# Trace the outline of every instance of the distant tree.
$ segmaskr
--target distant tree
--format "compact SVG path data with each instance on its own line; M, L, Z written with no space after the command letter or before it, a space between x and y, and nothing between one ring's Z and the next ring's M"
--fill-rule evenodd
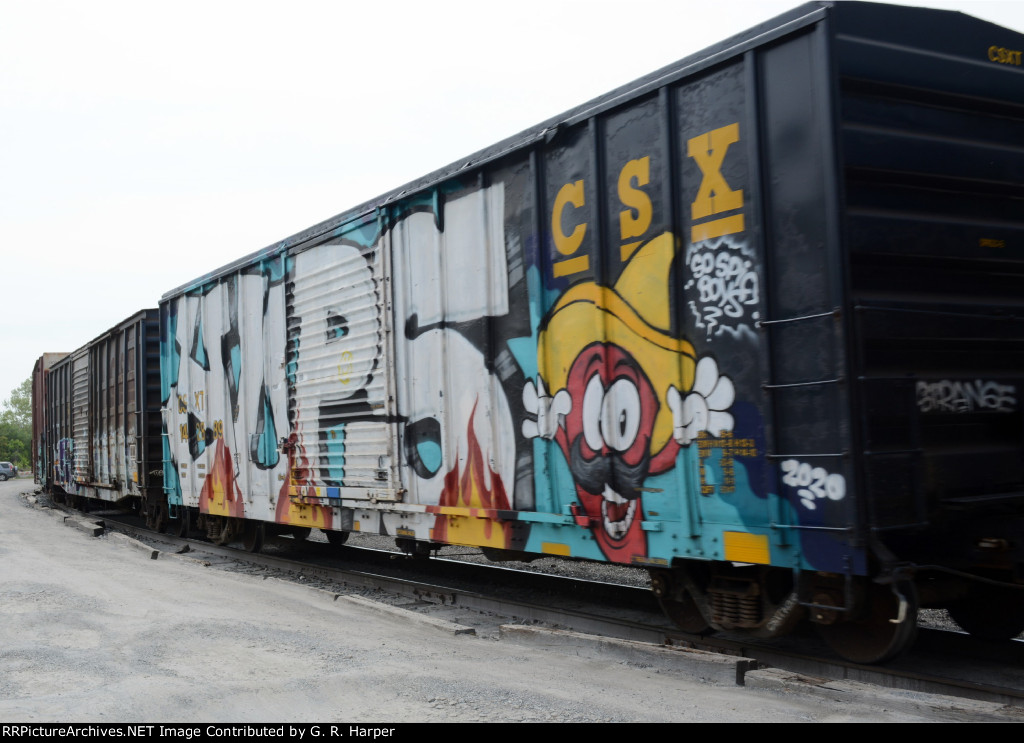
M10 461L20 468L28 467L30 463L27 448L23 442L18 440L12 440L4 436L0 436L0 461Z
M30 466L31 436L32 415L31 410L31 377L12 391L11 395L0 404L0 460L12 462L21 469Z
M20 468L30 466L30 457L31 437L30 432L10 425L0 423L0 461L11 461Z
M32 394L32 383L31 378L27 378L24 382L12 391L10 396L3 401L0 411L0 422L23 426L31 432L32 416L31 400Z

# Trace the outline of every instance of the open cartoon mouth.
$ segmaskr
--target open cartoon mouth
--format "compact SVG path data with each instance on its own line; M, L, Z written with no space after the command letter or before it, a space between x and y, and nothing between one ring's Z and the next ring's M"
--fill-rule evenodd
M635 499L629 500L623 497L606 485L601 495L602 499L601 508L602 524L609 537L616 540L622 539L627 533L634 520L639 500Z
M610 453L587 459L582 452L582 435L574 441L571 449L570 468L578 485L584 492L601 498L600 509L603 529L610 539L619 541L625 538L631 527L638 511L637 507L640 501L640 486L649 471L649 454L645 453L640 462L634 465L627 464L619 453ZM596 501L590 500L590 508L592 512L596 510Z

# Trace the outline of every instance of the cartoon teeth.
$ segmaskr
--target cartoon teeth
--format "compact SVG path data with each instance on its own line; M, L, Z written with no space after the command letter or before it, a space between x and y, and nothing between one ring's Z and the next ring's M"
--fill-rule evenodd
M628 531L635 517L638 500L626 500L607 485L602 493L603 500L601 507L602 524L609 537L618 540L623 538Z

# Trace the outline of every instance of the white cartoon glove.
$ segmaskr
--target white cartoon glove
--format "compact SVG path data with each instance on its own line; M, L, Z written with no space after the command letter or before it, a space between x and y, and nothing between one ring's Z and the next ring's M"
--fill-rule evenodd
M696 439L701 430L715 435L723 431L732 431L734 424L734 418L728 411L735 399L735 389L729 377L719 375L717 364L713 358L706 356L699 361L696 367L693 389L684 397L676 387L670 386L667 396L668 405L673 414L674 438L679 445L687 445Z
M553 397L549 396L542 378L538 377L538 382L536 388L532 381L527 382L523 390L523 403L527 413L536 416L536 420L526 419L522 425L522 432L525 438L538 438L553 439L557 431L559 425L572 408L571 398L567 390L561 390Z

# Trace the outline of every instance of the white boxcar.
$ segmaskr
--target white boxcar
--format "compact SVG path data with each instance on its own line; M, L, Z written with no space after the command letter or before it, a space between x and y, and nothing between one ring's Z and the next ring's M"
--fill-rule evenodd
M253 547L262 539L243 518L299 534L308 526L340 533L361 530L431 541L446 479L453 473L482 473L480 493L500 491L498 499L479 499L464 506L508 509L515 461L511 416L505 393L488 372L483 354L449 325L472 324L509 311L503 233L503 189L472 187L463 193L393 217L377 209L349 221L312 245L270 248L165 296L161 302L162 366L165 478L172 517L183 531L197 521L210 537L226 542L244 535ZM509 547L505 536L494 535L493 546ZM395 317L403 318L395 343Z

